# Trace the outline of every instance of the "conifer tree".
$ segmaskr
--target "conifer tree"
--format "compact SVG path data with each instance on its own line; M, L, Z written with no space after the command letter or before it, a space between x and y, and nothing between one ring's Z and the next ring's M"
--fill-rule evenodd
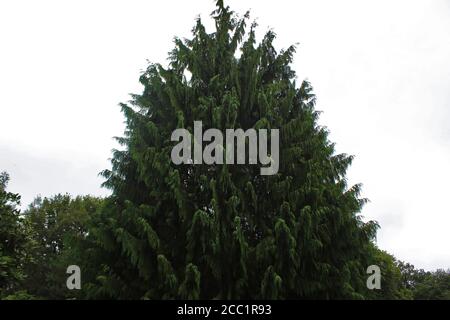
M347 186L345 175L353 157L343 154L336 154L326 129L318 124L319 112L315 110L315 98L310 84L305 80L298 85L291 65L295 51L294 45L278 52L273 45L276 34L272 31L267 32L260 43L256 39L256 23L249 25L249 13L240 18L219 0L212 14L215 24L215 32L208 33L199 17L196 22L191 39L174 39L175 47L169 56L169 65L150 64L139 80L144 87L142 94L133 95L130 103L121 105L127 124L124 137L116 138L125 149L114 151L111 170L104 170L105 184L113 193L100 214L94 218L85 247L85 270L89 270L83 286L87 297L130 299L214 299L363 298L365 294L365 274L371 245L377 226L374 222L364 223L359 213L365 201L360 195L360 185ZM260 175L260 166L252 164L239 165L173 164L170 157L172 147L171 134L176 128L185 128L192 134L194 121L203 121L203 129L280 129L280 164L278 173L270 176Z

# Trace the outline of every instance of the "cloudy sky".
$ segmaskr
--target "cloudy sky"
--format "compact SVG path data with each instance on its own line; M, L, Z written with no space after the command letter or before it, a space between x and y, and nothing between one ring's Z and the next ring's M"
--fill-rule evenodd
M348 176L351 183L363 182L363 195L371 200L362 213L368 219L376 219L382 227L378 235L378 245L398 257L424 269L450 268L450 187L450 19L450 0L347 1L229 0L228 4L240 14L251 8L251 17L258 20L260 36L271 27L278 35L277 46L281 48L299 42L295 65L299 80L307 78L311 81L318 99L317 108L323 112L320 122L329 128L339 151L357 156ZM5 170L11 174L10 190L21 194L24 208L38 195L49 196L59 193L106 195L107 191L100 188L101 179L96 174L109 166L110 150L116 146L112 138L123 133L123 120L117 103L129 100L128 93L140 93L138 78L148 61L164 63L174 36L188 37L197 14L206 19L214 7L212 0L190 1L80 1L38 1L8 0L0 2L0 171Z

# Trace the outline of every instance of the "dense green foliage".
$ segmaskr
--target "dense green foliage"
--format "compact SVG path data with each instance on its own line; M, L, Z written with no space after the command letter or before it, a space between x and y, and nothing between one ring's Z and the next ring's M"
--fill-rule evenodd
M88 196L72 198L68 195L57 195L51 198L37 198L24 213L24 220L29 226L30 230L29 239L33 244L33 260L25 266L25 270L34 280L25 282L23 288L33 296L54 299L60 299L72 297L77 292L68 292L66 285L66 268L70 265L80 263L82 253L75 246L86 238L88 223L102 204L104 200Z
M371 265L376 265L380 267L382 274L381 290L373 290L367 293L366 298L373 299L384 299L393 300L404 299L408 300L413 298L412 292L404 283L402 275L402 271L399 267L399 262L390 254L375 247L373 247L371 254Z
M208 34L199 18L193 30L193 39L184 40L176 39L168 68L152 63L140 79L145 91L140 95L134 95L130 105L122 105L127 124L126 136L118 140L125 146L125 151L115 151L112 171L104 171L105 186L112 189L113 195L104 209L98 226L92 234L94 241L104 244L94 256L105 258L99 261L105 268L97 276L102 280L89 283L93 297L130 298L221 298L363 298L366 288L363 280L369 257L367 252L378 226L374 222L364 223L358 214L365 200L359 197L360 185L346 186L345 173L352 160L350 156L334 153L334 145L327 140L327 130L317 124L318 113L314 109L315 98L307 81L296 87L295 72L290 68L294 46L278 53L273 45L275 34L269 30L260 43L256 43L254 24L246 34L247 15L240 20L219 0L217 10L213 12L216 30ZM169 154L174 144L170 140L173 129L184 128L193 133L193 121L202 121L204 129L215 128L222 130L230 128L280 129L280 171L274 176L261 176L257 165L173 165Z
M255 33L256 23L247 28L248 14L240 19L219 0L213 15L216 30L209 34L199 18L194 28L192 39L175 39L175 47L169 57L169 65L151 64L139 79L145 89L122 108L127 124L125 136L118 139L124 149L114 151L111 170L104 170L105 186L112 190L112 195L105 199L59 195L52 198L36 199L20 218L17 208L19 196L6 192L7 175L2 175L0 182L0 298L177 299L412 299L449 298L449 272L421 273L377 248L373 243L378 225L374 221L364 222L360 212L366 200L360 197L360 185L347 186L345 175L353 157L336 153L325 128L319 125L312 86L306 81L297 86L294 72L290 66L295 50L293 46L279 52L274 47L275 34L270 30L258 44ZM262 177L258 165L220 165L192 164L174 165L170 160L172 131L181 127L192 133L194 121L202 121L204 129L280 129L280 166L278 174ZM82 272L82 290L70 291L65 287L67 265L80 265ZM374 263L382 269L382 290L368 290L366 268Z
M76 245L86 239L88 223L104 200L88 196L72 198L68 195L56 195L55 197L42 199L38 197L21 216L15 207L18 203L19 196L5 191L3 186L0 195L2 201L0 227L1 246L0 257L0 274L1 278L0 298L9 299L65 299L79 296L77 292L67 290L66 283L66 269L69 265L79 263L83 254ZM7 179L7 174L2 174L2 180Z
M78 299L106 297L104 292L102 296L100 291L95 291L90 283L94 281L107 281L104 277L97 277L99 270L105 271L105 265L97 265L99 258L95 256L100 252L97 248L105 244L93 242L90 233L95 231L102 218L99 213L105 200L87 196L72 198L67 195L58 195L51 198L37 198L20 217L15 206L20 196L6 192L3 186L1 195L2 199L8 198L9 206L2 206L0 227L3 245L16 240L17 246L15 250L6 252L3 248L0 255L1 267L1 291L0 299ZM364 299L450 299L450 271L438 270L433 273L415 269L413 265L396 260L392 255L371 246L369 263L379 265L382 272L381 290L365 290ZM73 264L83 266L82 271L83 290L68 290L66 286L66 267ZM186 281L182 284L188 298L196 298L194 291L187 286L190 281ZM191 266L190 279L197 274ZM7 181L7 174L2 174L2 181ZM108 289L120 291L121 287L112 287ZM12 211L15 218L11 219Z
M15 293L18 289L19 285L25 278L25 274L23 268L24 263L28 260L26 247L27 243L26 229L20 218L17 206L20 202L20 195L5 191L9 180L9 176L6 172L0 173L0 297L6 297L10 294Z
M416 269L413 265L399 261L398 266L402 276L402 280L404 287L408 289L412 294L414 299L421 300L432 300L436 299L443 300L450 300L450 269L445 270L439 269L433 272L427 272L422 269Z

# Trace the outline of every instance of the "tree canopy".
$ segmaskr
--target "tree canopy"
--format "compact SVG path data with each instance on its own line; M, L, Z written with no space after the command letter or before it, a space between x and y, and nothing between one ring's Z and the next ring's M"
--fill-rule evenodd
M363 278L369 257L368 250L375 235L377 223L363 221L359 213L366 200L359 197L360 185L347 186L345 173L352 160L351 156L336 153L325 128L316 123L320 113L315 110L315 97L307 80L297 85L291 64L295 50L294 46L278 52L273 45L276 33L269 31L257 44L254 22L248 29L249 13L240 19L219 0L212 16L215 22L215 32L208 33L199 17L196 22L191 39L175 39L175 47L170 53L168 67L151 63L139 79L144 87L142 94L133 95L130 103L121 105L127 124L125 136L117 139L125 148L114 152L111 170L104 170L105 184L113 192L92 235L94 242L104 243L96 255L105 259L98 262L104 266L91 286L95 295L117 298L222 298L362 298L366 289ZM202 121L205 129L280 129L280 167L277 175L261 176L257 165L239 165L173 164L169 156L172 147L171 134L175 129L184 128L192 134L194 121Z

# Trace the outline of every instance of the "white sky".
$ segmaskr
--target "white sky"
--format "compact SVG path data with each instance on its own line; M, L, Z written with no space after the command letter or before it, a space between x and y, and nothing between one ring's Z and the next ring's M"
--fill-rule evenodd
M320 122L328 127L339 152L354 154L356 158L349 172L350 183L364 183L363 195L371 200L362 213L368 218L378 220L382 227L378 235L378 245L398 257L424 269L450 268L450 206L448 202L450 175L450 125L450 4L449 0L395 1L287 1L246 1L228 0L227 4L240 14L251 8L251 17L258 19L260 36L271 26L278 35L278 49L299 42L295 65L300 80L307 78L311 81L318 99L317 109L324 111ZM128 93L139 93L141 88L138 82L139 72L147 66L146 60L164 63L174 36L188 36L198 13L205 21L214 7L213 0L181 1L45 1L4 0L0 4L0 171L5 170L11 174L10 190L21 194L24 208L36 195L49 196L59 193L106 195L107 191L100 188L101 179L96 174L109 166L110 150L116 146L111 137L123 135L123 119L117 104L129 100Z

